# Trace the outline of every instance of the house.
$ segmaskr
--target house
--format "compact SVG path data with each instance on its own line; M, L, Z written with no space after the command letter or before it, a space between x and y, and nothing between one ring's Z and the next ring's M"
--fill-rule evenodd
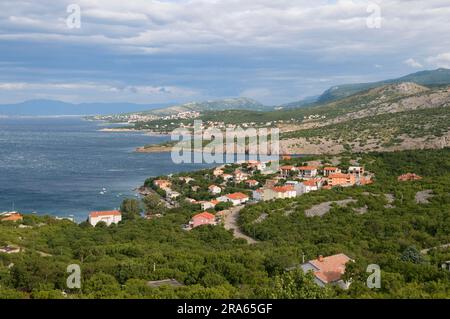
M328 284L335 284L345 289L349 288L349 283L344 282L341 278L345 271L345 266L351 259L343 253L326 257L320 256L319 255L318 259L311 260L301 265L302 270L306 273L312 271L314 275L314 279L315 283L322 287Z
M268 188L274 187L278 182L278 180L276 179L268 179L265 181L265 185L264 186Z
M194 179L190 177L179 177L179 180L182 181L183 181L187 184L188 184L192 181L194 181Z
M421 176L417 175L414 173L406 173L408 174L404 174L398 177L398 181L412 181L421 180L422 178Z
M179 192L171 190L172 189L166 189L166 198L174 200L173 199L179 198L178 197L182 195Z
M205 211L209 209L213 209L218 203L221 203L217 200L213 200L211 201L200 201L199 204L201 205L201 209Z
M248 187L255 187L259 185L259 182L255 180L246 180L245 183Z
M285 185L287 186L277 186L269 189L269 194L265 199L265 200L278 199L282 199L293 198L297 196L294 186L290 185Z
M328 176L331 174L340 173L341 173L341 170L339 168L335 167L324 167L323 170L323 176L327 177Z
M196 186L198 185L194 186L191 186L191 190L195 192L197 192L200 188L200 186Z
M213 175L217 177L223 175L223 173L224 173L222 169L218 168L216 168L215 170L214 168Z
M254 160L250 160L247 162L249 167L255 170L263 171L266 167L266 163L259 161Z
M223 174L222 177L224 181L228 181L233 179L233 175L229 174Z
M350 166L347 171L349 174L353 174L359 176L363 175L364 173L364 168L359 166Z
M96 211L92 212L89 214L89 218L88 220L91 225L95 227L97 223L101 222L105 222L109 227L112 224L116 224L120 222L122 220L122 216L120 211L114 210L112 211Z
M327 182L331 187L338 186L343 186L343 187L347 186L351 186L355 184L356 182L355 175L353 174L349 174L337 173L335 174L330 174L328 177Z
M234 173L234 181L238 183L243 181L247 180L249 175L239 170L236 170Z
M372 181L371 177L360 177L359 182L360 185L366 185L371 184L373 183L373 179Z
M317 167L313 166L300 166L302 167L298 167L299 175L304 178L312 178L316 176L317 176L318 171Z
M157 187L163 189L172 187L171 186L171 182L168 180L154 180L153 183L153 185Z
M190 198L185 198L185 201L191 203L189 204L194 204L198 202L194 199Z
M322 185L322 181L319 179L312 179L305 181L302 183L304 186L304 193L308 193L312 191L316 191L320 189Z
M231 202L233 205L234 206L242 205L243 204L249 200L249 196L239 192L231 194L230 194L217 198L218 201L223 202Z
M285 165L280 167L280 172L282 176L287 177L291 175L293 173L298 171L298 170L295 166L289 165Z
M208 189L210 193L214 195L219 194L221 193L222 189L218 186L214 185L210 185L209 187L208 185Z
M15 212L8 212L0 215L0 221L4 222L5 221L10 221L14 222L21 221L23 220L23 216L19 213Z
M259 189L252 191L252 198L256 201L263 201L264 199L264 188L259 188Z
M202 212L204 213L197 214L193 216L189 224L190 228L193 228L204 225L216 225L215 217L213 214L206 212Z

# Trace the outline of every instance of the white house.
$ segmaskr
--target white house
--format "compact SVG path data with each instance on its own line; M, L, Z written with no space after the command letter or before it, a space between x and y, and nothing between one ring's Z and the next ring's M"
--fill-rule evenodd
M364 174L364 168L359 166L350 166L348 169L348 173L351 174L355 175L360 176Z
M242 205L243 204L249 200L249 196L246 195L242 193L238 192L239 193L235 193L222 196L216 199L221 202L231 202L233 205L234 206Z
M215 185L210 185L208 188L210 193L214 195L219 194L220 194L222 190L219 186Z
M89 218L88 220L91 225L95 227L97 223L101 222L105 222L109 227L112 224L116 224L120 222L122 220L122 216L120 211L115 210L113 211L96 211L92 212L89 214Z
M302 183L304 186L304 193L308 193L311 191L316 191L320 189L322 185L322 183L320 179L312 179L305 181Z
M298 167L299 174L301 177L308 178L312 178L316 176L317 176L318 171L317 167L313 166L301 166L303 167Z

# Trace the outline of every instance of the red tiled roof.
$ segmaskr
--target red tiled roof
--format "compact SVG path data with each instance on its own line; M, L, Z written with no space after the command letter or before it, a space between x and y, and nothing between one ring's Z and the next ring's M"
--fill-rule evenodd
M306 186L317 186L317 183L320 181L317 179L312 179L305 181L302 183Z
M337 173L333 174L330 174L329 177L330 179L335 178L344 178L348 179L351 178L352 175L350 174Z
M314 166L302 166L297 168L300 170L315 170L318 168Z
M238 192L237 193L229 194L225 196L233 200L238 200L248 198L248 196L242 193Z
M90 213L90 217L110 216L120 216L122 212L115 210L112 211L94 211Z
M245 183L250 184L254 184L259 183L255 180L246 180Z
M291 170L295 168L294 166L290 165L287 165L279 167L283 170Z
M215 218L216 217L212 214L207 212L204 212L197 214L192 217L194 219L199 218L203 218L211 220L214 220Z
M284 193L289 191L293 191L294 189L295 188L291 185L287 185L285 186L277 186L272 188L273 191L280 193Z
M325 167L324 170L327 171L333 171L339 169L336 167Z
M309 261L313 265L318 269L318 270L313 273L321 280L325 283L328 283L338 281L345 272L345 266L347 262L351 260L349 257L342 253L332 256L324 257Z
M23 218L21 214L17 213L13 213L9 215L8 215L5 217L1 218L1 221L14 221L14 222L16 221L23 220Z
M211 200L210 202L214 205L216 205L220 203L220 201L216 200Z

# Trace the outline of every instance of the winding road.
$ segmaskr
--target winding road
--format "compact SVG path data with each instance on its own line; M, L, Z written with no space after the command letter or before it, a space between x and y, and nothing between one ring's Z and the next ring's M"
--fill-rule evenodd
M246 240L248 244L254 244L258 242L254 239L244 234L240 229L237 223L237 221L239 217L239 212L246 206L241 206L231 207L225 215L224 220L224 225L225 229L229 230L233 229L233 234L235 238L245 239Z

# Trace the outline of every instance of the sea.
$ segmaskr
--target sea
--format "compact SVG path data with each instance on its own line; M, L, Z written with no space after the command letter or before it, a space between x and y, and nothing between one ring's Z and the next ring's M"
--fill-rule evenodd
M86 219L90 211L118 209L124 198L135 198L139 195L134 190L142 184L149 177L194 170L211 166L211 164L174 164L169 153L136 153L135 148L142 145L159 143L169 140L169 136L150 136L140 132L102 132L100 129L113 126L102 122L88 121L80 117L55 117L51 118L0 118L0 212L13 210L28 214L49 215L72 218L78 222Z

